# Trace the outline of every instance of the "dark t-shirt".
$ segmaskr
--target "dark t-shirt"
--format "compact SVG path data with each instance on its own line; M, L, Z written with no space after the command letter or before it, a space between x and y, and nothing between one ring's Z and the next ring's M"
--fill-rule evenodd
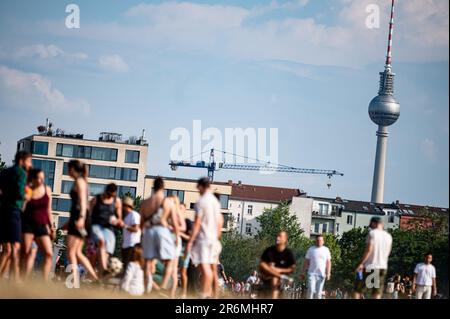
M290 249L286 248L286 249L280 252L276 249L276 246L271 246L264 251L261 257L261 260L268 263L274 263L275 267L282 268L288 268L295 264L296 263L295 258L293 253Z
M191 234L193 226L193 222L190 219L186 218L185 221L186 225L186 229L185 233L189 235ZM187 240L183 238L182 237L182 242L184 245L187 244Z

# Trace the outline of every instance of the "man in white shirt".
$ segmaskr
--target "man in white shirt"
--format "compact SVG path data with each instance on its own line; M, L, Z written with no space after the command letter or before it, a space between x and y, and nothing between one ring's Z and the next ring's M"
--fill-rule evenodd
M367 238L365 251L363 256L355 271L357 274L357 278L355 282L353 297L359 300L368 289L372 294L372 299L381 299L383 292L386 274L387 274L388 262L392 247L392 236L384 230L384 226L381 217L373 217L370 222L369 226L370 230Z
M134 210L134 203L133 199L129 197L125 197L122 202L123 209L125 217L124 219L123 228L122 254L123 269L126 269L131 256L131 254L135 245L141 243L141 227L140 229L141 218L140 214Z
M214 282L216 268L221 250L221 245L219 240L221 235L223 223L223 216L222 218L220 203L211 191L210 182L208 178L201 178L197 184L197 188L201 196L195 207L196 213L191 236L186 246L185 255L191 252L191 260L194 265L199 265L201 276L201 298L207 298L212 297L212 287L215 283Z
M324 239L323 235L318 235L315 241L315 245L310 247L307 251L304 262L303 267L303 273L302 278L304 275L307 271L308 288L307 297L309 299L322 299L323 288L324 286L325 280L330 280L331 274L331 255L329 250L324 244Z
M436 272L435 267L431 264L433 259L432 254L430 253L426 253L424 262L417 264L414 271L413 285L413 289L416 294L416 299L431 299L431 295L436 296L437 294L436 279Z

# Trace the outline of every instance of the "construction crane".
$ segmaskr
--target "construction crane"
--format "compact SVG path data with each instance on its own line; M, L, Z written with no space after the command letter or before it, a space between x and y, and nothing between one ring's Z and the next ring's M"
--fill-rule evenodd
M214 173L219 170L224 169L258 171L267 173L274 172L294 173L307 174L326 175L330 178L336 175L341 176L345 175L335 170L314 169L298 168L279 164L275 164L254 159L218 150L212 149L209 152L209 162L207 163L202 160L194 163L190 161L171 161L169 164L172 170L174 171L178 169L178 167L186 167L207 169L208 177L212 182L214 179ZM224 155L230 155L235 158L240 157L247 160L252 160L256 163L240 164L235 163L233 164L225 163L225 161L217 163L215 159L215 151L222 153ZM209 151L206 151L198 155L206 154ZM328 187L332 186L329 183Z

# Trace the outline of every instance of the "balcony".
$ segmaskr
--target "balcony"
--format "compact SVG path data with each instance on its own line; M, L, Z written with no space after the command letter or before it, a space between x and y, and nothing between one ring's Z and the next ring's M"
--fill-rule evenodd
M337 212L332 211L332 212L326 214L318 212L319 211L313 211L312 214L312 218L321 219L333 219L333 220L338 216Z

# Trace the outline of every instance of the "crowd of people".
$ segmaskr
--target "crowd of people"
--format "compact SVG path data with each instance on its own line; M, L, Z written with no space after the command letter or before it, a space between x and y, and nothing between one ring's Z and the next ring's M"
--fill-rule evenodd
M276 237L274 245L266 248L261 257L258 268L243 282L226 275L224 267L219 260L222 248L221 241L223 222L219 200L213 192L208 178L200 178L196 184L200 196L195 206L195 217L193 221L187 218L185 205L174 195L166 196L163 179L159 177L154 180L151 196L143 201L138 213L135 209L133 199L129 197L119 198L116 184L108 184L102 193L89 198L89 190L87 165L78 160L70 160L68 164L68 173L74 182L70 193L71 203L69 220L67 224L66 249L68 268L72 275L74 287L80 287L81 269L90 283L100 284L111 275L110 263L115 252L116 240L115 230L122 230L121 255L123 270L119 275L121 289L130 295L137 296L153 293L172 298L187 298L189 286L202 298L216 298L224 294L245 298L283 298L286 291L294 291L309 299L321 299L325 296L324 287L332 274L332 262L330 250L325 246L324 236L320 235L315 238L315 244L307 250L299 279L307 285L295 287L293 276L297 262L293 253L288 247L288 232L280 231ZM40 253L43 280L50 281L53 256L53 243L56 231L52 219L52 190L45 183L44 172L38 168L32 168L32 154L20 150L15 157L14 165L0 172L0 282L7 277L16 282L28 280L35 264L36 252ZM392 244L392 236L384 230L382 219L375 217L370 222L365 251L354 271L355 281L352 297L358 299L369 295L375 299L382 298L384 293L392 298L411 297L429 299L437 294L436 271L432 263L432 254L426 253L423 262L416 265L413 277L396 275L385 283ZM337 288L327 295L340 300L348 295ZM192 269L196 269L196 275L192 276Z

